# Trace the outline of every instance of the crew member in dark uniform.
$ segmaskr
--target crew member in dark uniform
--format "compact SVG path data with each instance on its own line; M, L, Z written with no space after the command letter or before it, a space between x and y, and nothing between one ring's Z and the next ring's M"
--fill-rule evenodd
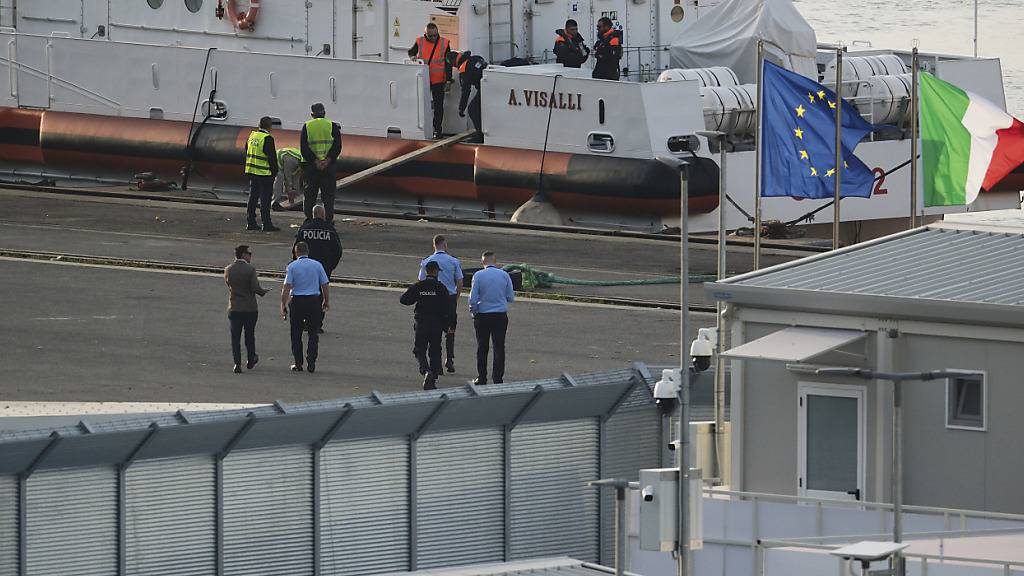
M556 56L556 62L568 68L581 68L583 63L588 59L590 52L578 30L578 23L573 19L567 19L564 29L556 30L556 38L553 50Z
M597 28L598 38L594 44L594 53L596 62L592 75L594 79L620 80L620 62L622 55L622 33L614 28L611 20L605 16L599 19Z
M459 106L459 117L465 117L468 104L469 116L479 137L482 133L481 104L480 98L482 73L489 65L481 56L473 55L469 50L459 53L453 53L453 61L459 72L459 79L461 90L461 94ZM476 89L473 97L470 101L470 93L472 88Z
M436 381L442 370L441 359L441 335L448 322L449 306L449 296L447 288L437 278L440 267L437 261L428 261L425 266L426 277L409 287L399 300L404 305L415 305L414 332L415 336L413 353L418 361L420 374L424 374L423 389L428 390L436 389Z

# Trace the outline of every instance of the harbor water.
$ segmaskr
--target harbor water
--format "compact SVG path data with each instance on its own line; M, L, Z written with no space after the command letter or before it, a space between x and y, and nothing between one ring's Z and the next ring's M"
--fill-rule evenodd
M795 0L796 6L816 31L818 42L841 42L849 46L866 41L874 46L911 49L916 38L921 52L960 54L974 54L974 0L905 0L901 2L886 0ZM997 57L1001 59L1007 109L1018 118L1024 118L1024 51L1020 50L1020 28L1024 12L1024 0L978 0L978 57Z

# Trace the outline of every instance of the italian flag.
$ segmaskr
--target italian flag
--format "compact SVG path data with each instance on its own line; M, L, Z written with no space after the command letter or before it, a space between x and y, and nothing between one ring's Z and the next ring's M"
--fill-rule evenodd
M992 103L977 95L963 90L928 73L920 72L920 113L921 151L924 173L924 206L969 205L976 199L982 188L989 189L1024 162L1024 124Z

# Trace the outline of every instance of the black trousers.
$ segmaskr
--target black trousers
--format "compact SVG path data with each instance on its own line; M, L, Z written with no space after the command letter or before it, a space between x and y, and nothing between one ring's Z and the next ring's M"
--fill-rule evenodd
M263 227L268 227L272 225L271 218L271 205L273 193L274 176L266 176L250 175L250 191L247 206L247 224L250 226L256 226L256 212L257 202L259 205Z
M419 369L421 374L431 373L435 375L441 374L442 370L441 357L441 335L444 328L441 319L429 317L416 317L414 324L414 344L413 353L419 364Z
M325 220L329 222L333 221L336 184L335 163L330 163L325 170L319 170L314 166L307 166L304 170L304 199L303 210L307 220L312 218L313 208L317 202L318 192L325 208Z
M292 352L295 364L301 366L303 362L303 347L302 334L304 330L308 333L308 343L306 347L306 358L307 364L315 364L318 356L319 331L323 321L322 298L319 294L309 296L293 296L289 305L290 313L290 332Z
M430 89L432 99L433 117L433 128L435 134L441 134L442 130L444 111L445 89L446 83L440 83L438 84L431 84Z
M252 361L256 355L254 330L258 319L258 311L230 311L228 315L230 326L232 357L235 364L241 364L241 338L244 330L245 344L247 355L247 360Z
M479 91L478 90L468 104L468 114L477 132L482 132L481 104Z
M445 339L446 353L447 361L450 363L454 362L455 330L457 326L457 321L458 295L450 295L448 303L448 323L443 328Z
M491 381L495 383L503 382L505 363L505 343L508 324L508 317L505 312L497 313L478 313L474 318L474 325L477 342L477 373L481 381L487 381L487 364L490 345L493 341L494 356Z

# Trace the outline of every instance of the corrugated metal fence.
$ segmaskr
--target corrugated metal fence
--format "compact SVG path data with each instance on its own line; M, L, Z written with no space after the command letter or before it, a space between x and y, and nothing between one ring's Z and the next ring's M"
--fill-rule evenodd
M251 411L185 414L142 420L113 420L51 431L0 435L0 576L169 574L194 575L359 575L526 558L566 555L590 562L612 561L613 511L610 500L585 482L608 476L635 478L638 468L658 466L658 419L650 391L651 377L640 364L633 369L525 383L387 395L338 402L272 406Z

